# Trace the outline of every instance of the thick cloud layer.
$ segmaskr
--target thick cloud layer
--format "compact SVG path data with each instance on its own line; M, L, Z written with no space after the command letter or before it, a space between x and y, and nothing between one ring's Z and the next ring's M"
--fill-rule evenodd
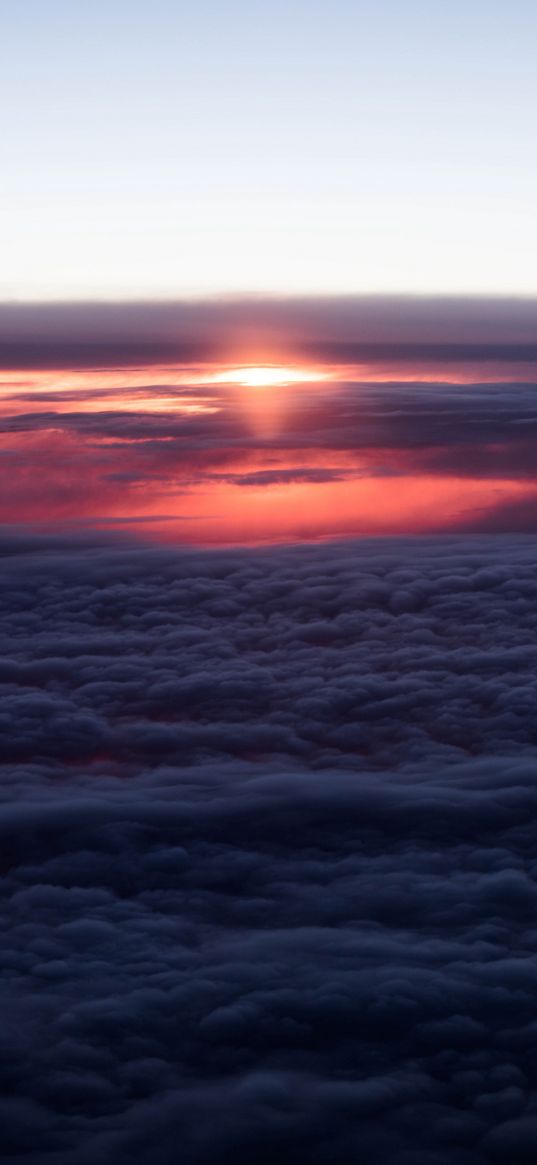
M4 1039L3 1155L8 1165L147 1165L239 1165L307 1162L316 1165L482 1165L533 1162L537 1142L536 1061L536 749L537 575L535 543L511 538L382 542L212 554L33 538L13 532L2 539L1 794Z
M360 361L375 363L391 359L400 363L438 360L519 362L536 360L537 299L533 298L409 296L259 297L164 302L59 303L0 303L0 368L89 367L189 360L278 358L278 352L287 351L337 363Z

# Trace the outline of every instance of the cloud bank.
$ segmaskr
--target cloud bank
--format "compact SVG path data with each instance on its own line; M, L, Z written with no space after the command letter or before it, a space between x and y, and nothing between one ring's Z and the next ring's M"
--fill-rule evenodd
M14 529L2 538L1 793L4 1038L3 1150L5 1162L56 1165L176 1165L250 1165L250 1161L346 1165L378 1159L387 1165L489 1165L533 1162L537 1131L535 1094L536 882L534 823L537 808L535 698L537 576L534 541L513 538L405 539L297 548L209 553L140 548L118 540L35 538Z
M0 304L0 368L84 367L238 359L257 359L287 351L306 357L337 363L396 361L400 363L430 361L535 361L537 357L537 299L527 298L506 298L399 296L365 296L282 298L255 297L189 301L147 302Z

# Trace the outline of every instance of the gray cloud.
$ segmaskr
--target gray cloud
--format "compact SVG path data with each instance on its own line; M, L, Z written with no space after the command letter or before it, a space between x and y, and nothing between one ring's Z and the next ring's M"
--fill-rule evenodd
M37 1165L144 1165L148 1160L189 1165L249 1165L250 1161L346 1165L375 1158L389 1165L490 1165L533 1160L537 1114L535 1103L535 719L535 544L525 538L402 539L264 551L205 553L144 548L113 538L45 539L12 530L1 539L1 803L4 1002L3 1155L9 1165L24 1159Z
M529 298L503 298L347 296L339 297L223 299L219 300L168 302L0 304L0 368L19 368L133 365L156 362L189 362L214 359L236 359L253 347L269 355L287 351L338 363L358 360L411 362L432 361L536 361L537 300Z

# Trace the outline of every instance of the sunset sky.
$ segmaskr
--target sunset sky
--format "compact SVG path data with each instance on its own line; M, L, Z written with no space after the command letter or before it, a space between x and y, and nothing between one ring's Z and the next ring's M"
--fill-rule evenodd
M34 529L129 528L153 539L201 545L248 544L365 535L537 529L535 377L537 369L537 309L530 299L358 298L262 299L172 303L0 305L0 522L22 522Z
M4 3L0 19L0 780L0 1138L2 1165L534 1165L537 1158L537 183L537 4L532 0L51 0Z
M531 3L429 4L422 0L370 2L180 3L169 0L82 4L31 0L2 16L3 179L0 227L0 520L42 524L126 524L142 518L144 534L202 544L499 527L517 505L521 528L533 527L533 417L528 395L537 367L534 113L537 12ZM501 391L488 383L514 385L502 425Z
M534 528L533 419L530 401L537 365L536 169L534 139L536 11L534 4L394 2L196 3L166 0L84 4L31 0L3 15L3 180L0 226L0 521L57 526L138 524L144 535L209 545L350 535L503 528L515 506L517 528ZM500 385L510 392L504 425Z

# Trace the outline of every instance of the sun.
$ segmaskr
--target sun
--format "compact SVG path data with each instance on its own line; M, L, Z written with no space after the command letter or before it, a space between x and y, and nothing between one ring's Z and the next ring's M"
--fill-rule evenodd
M231 383L246 387L266 387L290 385L297 383L325 379L324 374L308 369L302 369L272 365L255 366L251 365L247 365L230 369L216 375L214 379L221 383Z

